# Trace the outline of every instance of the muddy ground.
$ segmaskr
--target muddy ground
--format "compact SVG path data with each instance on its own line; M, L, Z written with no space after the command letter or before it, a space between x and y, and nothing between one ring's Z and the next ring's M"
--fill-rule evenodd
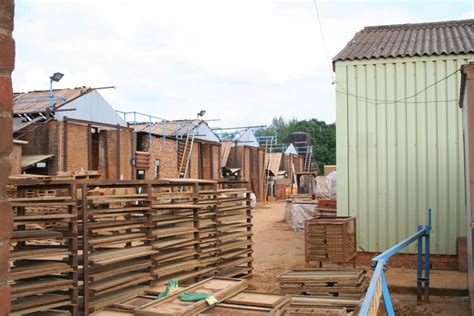
M256 208L254 212L254 275L250 281L250 289L259 291L279 293L279 287L276 280L277 276L292 269L305 267L304 252L304 232L294 232L288 224L283 221L283 216L285 204L280 202L274 202ZM430 303L417 305L415 295L409 294L393 294L392 297L397 315L471 315L468 297L431 296ZM433 270L432 286L442 288L467 288L466 274L453 271L445 271ZM416 271L411 269L391 269L387 275L389 285L410 286L416 286Z

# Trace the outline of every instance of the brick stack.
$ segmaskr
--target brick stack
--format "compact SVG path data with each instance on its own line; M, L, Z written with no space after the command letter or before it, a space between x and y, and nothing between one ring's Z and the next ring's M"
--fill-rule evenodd
M14 13L14 0L4 0L0 2L0 136L0 176L0 276L0 315L8 315L10 310L10 289L8 285L9 255L9 243L12 232L13 222L11 210L7 200L5 191L8 177L11 169L9 155L12 149L12 123L11 119L12 103L12 89L11 74L14 68L15 54L15 44L12 37Z

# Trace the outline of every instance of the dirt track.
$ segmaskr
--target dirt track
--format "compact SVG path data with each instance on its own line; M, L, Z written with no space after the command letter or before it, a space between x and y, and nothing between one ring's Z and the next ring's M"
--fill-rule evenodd
M279 287L276 281L277 276L292 269L305 267L304 254L304 232L294 232L288 224L283 221L285 203L270 203L265 206L256 208L254 212L254 234L253 239L255 243L254 248L254 275L250 282L250 289L260 291L279 293ZM396 294L392 296L397 315L471 315L468 297L442 297L432 296L429 304L416 305L416 295L400 295ZM455 284L460 287L465 286L465 274L461 274L454 271L438 271L432 271L436 276L435 280L435 287L451 287ZM395 283L405 285L416 286L416 271L409 269L391 269L388 279L389 285Z

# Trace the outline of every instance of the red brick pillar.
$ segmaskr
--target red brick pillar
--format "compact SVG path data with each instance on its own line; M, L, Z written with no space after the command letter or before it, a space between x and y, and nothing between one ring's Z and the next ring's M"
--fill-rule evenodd
M11 210L6 198L6 185L10 170L9 154L12 149L12 94L11 73L14 69L15 49L14 41L12 37L14 10L14 0L0 0L0 315L8 315L10 308L10 289L8 285L9 261L9 239L12 233L13 222Z

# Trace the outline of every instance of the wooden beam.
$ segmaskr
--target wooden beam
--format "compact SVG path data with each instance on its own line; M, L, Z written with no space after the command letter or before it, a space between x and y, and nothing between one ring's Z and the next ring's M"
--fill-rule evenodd
M214 179L214 171L213 169L214 165L213 158L213 150L214 146L213 145L209 145L209 153L210 169L210 179Z

